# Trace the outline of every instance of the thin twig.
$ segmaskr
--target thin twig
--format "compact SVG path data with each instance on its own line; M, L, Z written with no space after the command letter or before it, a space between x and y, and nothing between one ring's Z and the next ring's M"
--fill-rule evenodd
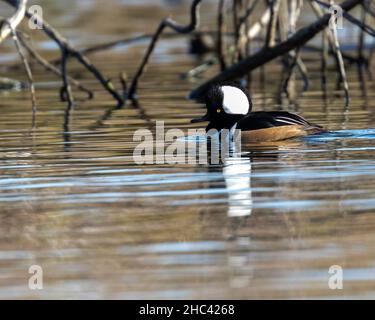
M154 34L145 33L135 36L128 37L121 39L111 41L85 48L79 50L82 54L87 55L101 51L108 50L121 45L129 45L137 43L143 41L149 40L153 38ZM172 32L165 32L159 37L163 38L167 38L167 39L180 37L183 35L178 33ZM215 36L218 31L207 31L201 32L197 30L195 32L197 36L206 35ZM51 64L60 64L60 58L58 58L50 61ZM223 33L223 36L233 36L233 32Z
M15 30L10 22L8 23L11 31L12 37L19 55L24 65L28 80L29 87L32 105L32 126L34 129L35 125L35 118L37 110L37 106L33 76L30 67L21 47L21 45L18 38L16 30Z
M240 39L239 24L239 13L241 5L241 1L239 0L232 0L232 16L233 20L234 40L234 49L235 47L234 53L232 56L232 61L233 63L239 60L241 60L241 53L239 49L238 44Z
M58 68L51 64L36 51L24 38L20 32L18 32L18 37L23 46L28 52L33 59L34 59L42 66L47 70L51 72L60 77L62 77L61 71ZM68 76L68 81L81 90L87 93L89 99L92 99L94 97L94 93L89 89L84 86L78 81L72 77Z
M327 34L326 32L322 32L322 41L321 60L321 78L322 90L325 91L327 87L327 77L328 57L328 43Z
M134 101L139 79L142 75L152 53L160 36L165 28L168 27L177 32L185 34L190 33L195 30L199 23L199 6L202 0L194 0L191 6L191 20L189 24L185 26L179 24L170 18L166 18L162 20L155 33L152 39L144 57L134 77L131 85L129 90L129 94L128 98Z
M234 36L234 42L237 43L239 39L239 17L238 17L240 5L240 1L238 0L232 0L232 12Z
M337 33L337 27L332 27L334 28L330 28L334 43L336 53L339 64L340 75L342 80L343 87L345 95L345 105L348 106L350 102L349 89L346 73L343 58L341 53L340 46Z
M68 103L69 108L73 107L74 105L74 99L72 93L67 74L67 61L69 54L69 52L63 48L61 48L61 71L63 83L63 85L60 92L60 96L62 101L66 100Z
M217 61L216 57L212 57L205 61L203 63L196 67L183 74L182 73L182 78L194 78L199 76L206 71L212 66L216 64L217 64L218 60Z
M240 54L243 55L247 55L250 43L250 39L247 37L246 32L247 27L248 23L248 19L256 7L257 3L258 4L259 0L254 0L251 7L249 3L245 13L241 18L240 16L238 25L239 33L239 37L237 45L237 50L242 53Z
M219 0L218 9L217 30L217 54L220 65L221 72L222 70L223 72L226 68L226 64L224 54L223 32L224 26L224 8L225 0Z
M335 61L336 67L338 71L337 86L339 87L343 80L341 73L340 64L338 57L335 41L332 34L329 29L322 31L327 34L326 35L330 49L330 53L331 53ZM319 17L320 18L324 16L324 12L317 2L313 1L315 0L311 0L309 3L317 17Z
M265 44L265 48L273 47L275 45L276 31L276 26L278 18L278 13L280 4L280 0L268 0L270 12L270 19L267 30Z
M362 28L359 36L358 47L358 60L362 62L362 61L366 61L365 60L363 52L364 48L365 32ZM361 19L363 24L366 24L366 18L367 16L366 11L364 6L362 6L361 9Z
M295 66L296 68L298 57L299 59L299 48L298 48L294 51L293 55L293 59L291 63L290 64L288 72L284 82L283 89L283 90L287 95L289 98L289 90L288 90L290 79L291 81L294 71Z
M307 91L309 87L309 81L308 74L306 66L302 60L301 55L296 53L295 53L297 58L296 63L298 70L300 73L304 84L303 87L303 91ZM303 4L303 0L294 0L294 8L293 10L294 14L292 20L291 18L291 23L290 27L292 32L295 33L297 28L297 22L300 16L302 10ZM296 49L300 52L300 47Z

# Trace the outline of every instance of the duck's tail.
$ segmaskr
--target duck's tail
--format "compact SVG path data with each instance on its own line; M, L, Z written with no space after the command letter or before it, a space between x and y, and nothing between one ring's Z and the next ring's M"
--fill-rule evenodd
M317 125L311 125L309 126L304 128L306 131L308 135L312 135L324 133L328 132L329 131L325 128L321 126Z

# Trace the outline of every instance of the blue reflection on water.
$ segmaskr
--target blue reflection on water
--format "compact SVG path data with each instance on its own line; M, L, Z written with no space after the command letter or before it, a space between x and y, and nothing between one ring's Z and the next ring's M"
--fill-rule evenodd
M353 139L375 139L375 129L364 129L360 130L341 130L324 133L322 134L309 136L303 139L309 142L327 142L336 140Z

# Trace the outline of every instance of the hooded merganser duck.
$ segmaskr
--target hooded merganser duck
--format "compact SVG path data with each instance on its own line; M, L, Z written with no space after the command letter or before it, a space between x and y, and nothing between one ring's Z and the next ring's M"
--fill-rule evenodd
M326 131L323 127L309 123L305 119L298 115L284 111L260 112L251 112L252 108L252 102L249 93L243 88L239 86L230 84L232 85L213 85L207 92L205 98L207 113L201 118L191 120L192 123L210 121L205 130L215 129L219 131L223 129L240 129L243 141L248 142L262 142L277 141L314 134L322 133Z

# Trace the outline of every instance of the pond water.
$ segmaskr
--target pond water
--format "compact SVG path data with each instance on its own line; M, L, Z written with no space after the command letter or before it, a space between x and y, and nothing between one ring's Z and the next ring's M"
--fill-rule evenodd
M187 54L187 41L184 37L160 42L139 88L140 106L117 109L111 97L75 61L69 64L70 73L96 92L95 100L81 101L70 112L58 98L59 79L38 67L34 67L38 104L36 128L32 128L31 106L28 91L0 91L0 298L103 298L126 299L160 298L164 299L237 298L375 298L375 84L365 72L366 84L361 83L356 67L352 66L348 71L352 100L349 108L345 108L342 92L335 90L335 73L331 71L327 96L320 90L319 64L307 59L311 85L309 91L299 95L294 104L278 99L280 67L275 63L253 73L252 93L255 110L283 109L296 112L330 129L330 133L272 144L244 146L240 157L227 159L218 165L180 164L136 165L133 160L133 133L138 129L154 128L156 119L165 121L165 128L200 128L199 124L191 125L189 120L204 113L202 106L185 98L201 80L185 80L180 75L198 64L197 58ZM161 7L159 3L112 0L111 6L100 1L70 1L71 6L43 0L44 16L80 47L154 30L159 20L171 12L181 21L186 21L187 2ZM89 56L107 76L116 79L123 69L131 76L136 69L147 42L139 43L93 54ZM6 69L18 61L10 41L1 48L4 63L0 68L0 74L23 80L23 69ZM44 290L28 290L28 270L31 265L43 266ZM328 288L329 268L335 264L344 269L344 290L332 290ZM58 53L49 41L35 30L36 45L46 57L56 57ZM214 12L209 4L203 8L203 24L210 25ZM212 75L218 70L214 67L205 76ZM77 99L85 95L74 90Z

